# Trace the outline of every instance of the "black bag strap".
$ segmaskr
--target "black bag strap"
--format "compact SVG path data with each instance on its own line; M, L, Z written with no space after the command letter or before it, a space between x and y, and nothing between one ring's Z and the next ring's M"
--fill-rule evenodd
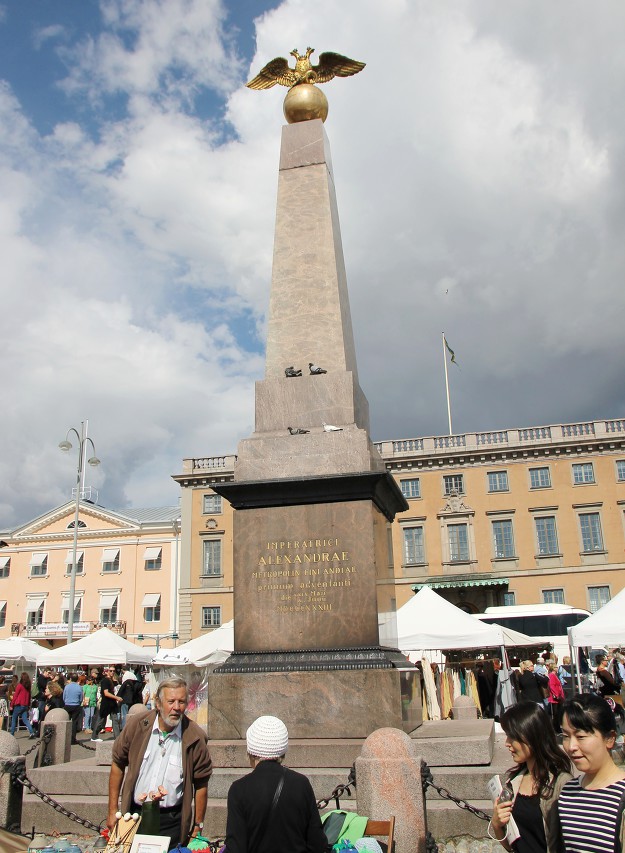
M285 775L284 768L281 768L282 772L274 793L273 799L270 807L264 816L258 836L258 841L254 849L247 852L249 853L253 853L262 846L272 817L275 811L283 787Z

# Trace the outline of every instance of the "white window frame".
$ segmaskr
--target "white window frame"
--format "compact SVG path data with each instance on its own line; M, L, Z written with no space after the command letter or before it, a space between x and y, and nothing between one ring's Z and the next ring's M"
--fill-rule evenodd
M555 514L546 514L534 517L534 528L536 544L536 556L541 557L546 557L560 554L559 547L557 525L557 520ZM549 525L545 523L551 520L553 521L553 536L555 539L555 550L542 550L541 543L541 536L539 532L539 523L545 522L544 528L546 535L544 538L548 547L551 536L550 531L547 529Z
M503 592L503 602L504 606L514 606L516 602L516 595L514 591L508 591Z
M120 565L120 553L121 549L117 548L104 548L102 557L101 570L103 574L113 574L121 572ZM105 560L106 553L114 550L117 552L114 560ZM110 566L112 568L105 568Z
M611 600L611 591L609 585L605 584L588 586L587 589L589 609L591 613L594 613ZM607 590L607 596L603 602L599 603L598 599L595 606L593 599L593 592L600 590ZM602 596L597 596L597 599L604 597Z
M144 571L158 571L162 569L162 547L158 546L154 546L152 547L147 547L144 553ZM157 553L157 556L152 557L151 555Z
M77 553L78 557L77 564L77 568L76 575L84 575L84 550L78 550ZM65 563L66 567L65 572L66 577L71 575L73 558L73 550L69 550Z
M210 629L220 627L222 623L221 618L221 606L202 606L201 611L201 629ZM216 621L212 621L212 615L216 614Z
M515 559L516 555L515 542L513 523L512 518L500 518L491 520L491 525L494 559ZM501 530L503 534L498 541L497 530ZM507 544L509 545L510 553L505 553ZM509 531L509 536L503 533L505 524L505 531Z
M425 565L425 530L423 524L415 524L413 525L407 525L402 527L403 541L403 553L404 565L408 566L421 565ZM420 531L420 537L421 541L415 545L414 541L409 543L410 539L415 539L416 531ZM409 560L411 548L414 552L415 559ZM418 555L417 552L420 547L421 559L416 559Z
M446 523L446 532L447 534L450 563L465 563L470 561L470 547L469 524L465 521L453 522ZM461 544L459 536L456 542L452 542L452 531L456 532L456 528L459 535L462 528L464 530L465 542ZM454 557L454 548L458 549L458 555ZM460 550L466 546L466 554Z
M606 551L602 528L600 512L596 511L590 512L578 512L579 526L580 530L582 553L586 554L599 553ZM597 530L591 530L588 527L586 532L590 534L590 539L585 534L585 524L583 519L597 518ZM595 537L598 531L598 538ZM586 547L588 545L592 546L590 548Z
M623 460L616 460L616 471L617 481L621 482L625 481L625 459Z
M420 478L416 477L417 478L406 478L400 480L400 487L402 494L407 500L414 499L420 499L421 497Z
M42 552L34 552L41 554L45 553L40 562L33 563L34 555L31 559L30 568L30 577L45 577L48 573L48 553Z
M573 485L581 485L594 484L595 482L594 467L592 462L572 463L572 469Z
M443 475L443 493L446 498L455 492L459 495L465 495L464 474L460 473L461 474L453 474Z
M565 597L564 588L551 588L542 590L542 602L545 604L565 604Z
M202 550L202 558L201 577L206 578L213 578L223 576L223 548L222 537L209 538L207 537L203 539ZM216 564L207 568L207 553L209 550L218 551L218 559L215 558L215 553L211 556L210 561Z
M7 606L8 602L5 601L0 604L0 628L4 628L6 625Z
M11 562L11 555L6 555L0 558L0 579L4 578L8 578L10 576Z
M548 466L540 466L529 468L530 490L535 490L551 488L552 484L550 467ZM546 479L543 475L543 472L546 472ZM542 482L545 478L547 482ZM533 480L537 480L536 484Z
M202 515L215 515L223 513L223 499L221 495L215 494L204 494L202 500ZM210 506L211 502L215 504L215 508Z
M502 470L487 472L488 492L491 493L508 492L509 490L508 470Z

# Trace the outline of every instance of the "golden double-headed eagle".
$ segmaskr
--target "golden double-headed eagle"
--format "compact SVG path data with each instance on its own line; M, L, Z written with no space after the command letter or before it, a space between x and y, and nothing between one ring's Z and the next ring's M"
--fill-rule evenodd
M310 55L314 52L314 48L308 47L304 55L300 55L296 48L289 53L296 59L295 68L290 68L287 59L283 57L276 57L264 66L257 76L247 83L247 87L257 90L268 89L277 84L290 88L304 83L315 84L328 82L336 76L341 77L351 76L359 72L365 67L365 63L360 62L334 52L324 52L319 55L319 63L313 66L310 60Z

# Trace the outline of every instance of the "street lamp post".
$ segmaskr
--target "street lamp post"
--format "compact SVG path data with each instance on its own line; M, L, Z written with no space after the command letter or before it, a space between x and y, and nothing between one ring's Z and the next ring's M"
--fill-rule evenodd
M90 466L95 467L101 463L96 456L95 446L91 438L87 438L88 421L82 421L80 433L74 428L70 428L67 433L66 439L59 444L59 448L64 452L68 452L73 447L68 437L73 433L78 441L78 461L77 472L74 527L72 563L70 577L68 624L68 644L72 642L73 638L74 609L75 605L75 590L77 567L77 552L80 499L83 487L84 467L87 444L91 445L93 456L87 460Z
M162 634L145 634L141 633L136 635L138 641L142 641L145 639L154 639L156 642L156 654L158 654L160 649L160 643L161 639L173 639L174 641L178 640L179 636L177 632L169 632Z

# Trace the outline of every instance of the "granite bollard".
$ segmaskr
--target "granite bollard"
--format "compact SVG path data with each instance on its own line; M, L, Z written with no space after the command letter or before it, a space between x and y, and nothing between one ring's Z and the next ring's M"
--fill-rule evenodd
M70 761L71 751L71 722L67 711L60 709L53 709L47 713L42 725L41 732L45 737L46 731L52 730L52 737L48 744L42 743L39 752L39 766L63 764Z
M471 697L462 695L455 698L453 707L452 708L452 716L454 720L471 719L477 719L478 715L477 708Z
M0 731L0 827L12 831L21 832L22 803L23 799L23 786L19 784L14 784L12 777L12 771L21 771L25 765L25 759L20 754L19 746L15 737L4 731Z
M410 737L400 729L382 728L373 732L364 743L360 757L355 760L356 770L358 812L375 820L388 820L391 815L395 815L395 841L396 853L426 853L427 824L424 795L421 778L421 759Z

